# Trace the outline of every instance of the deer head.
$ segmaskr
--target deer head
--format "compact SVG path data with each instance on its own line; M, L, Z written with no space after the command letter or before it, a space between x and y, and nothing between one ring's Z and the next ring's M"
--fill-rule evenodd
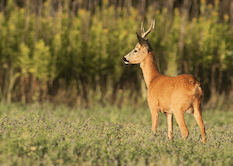
M137 64L142 62L146 57L149 52L153 50L148 39L146 37L153 29L154 31L155 20L153 20L153 21L150 28L145 32L143 26L143 24L141 24L141 36L139 36L136 32L139 43L138 42L133 50L125 56L123 58L123 62L124 60L125 64Z

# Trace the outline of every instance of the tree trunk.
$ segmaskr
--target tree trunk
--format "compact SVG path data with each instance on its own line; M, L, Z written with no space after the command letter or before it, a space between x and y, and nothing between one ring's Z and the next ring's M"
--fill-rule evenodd
M207 105L208 108L214 108L218 105L216 105L217 99L217 93L215 80L216 64L213 64L211 68L211 76L210 91L210 99Z
M117 96L117 92L119 85L118 87L119 83L114 81L112 82L114 82L112 94L111 103L113 105L117 104L116 103ZM114 80L114 79L113 78L113 80Z
M198 77L199 67L199 61L201 54L200 47L199 45L198 51L196 57L195 67L194 72L194 77L197 78Z
M8 80L9 83L7 91L6 103L11 103L11 94L14 82L14 77L13 68L13 64L12 63L14 62L10 62L9 69L9 79L8 77L9 81Z
M89 103L88 92L88 84L87 77L85 75L81 74L80 79L82 87L83 96L84 100L85 104L84 102L84 107L87 108L89 107Z
M174 1L175 0L167 0L168 2L167 1L167 6L169 13L169 19L172 20L173 13Z
M181 10L181 15L182 13L181 19L180 32L178 44L178 48L179 64L179 69L180 73L183 73L184 62L183 52L184 46L184 40L185 34L186 22L188 17L189 11L191 4L192 3L188 0L184 0ZM186 73L189 71L184 71Z
M22 75L21 73L20 82L20 86L21 100L21 104L26 104L26 99L25 86L25 79Z
M0 68L0 103L2 101L3 95L3 91L1 90L3 90L4 76L4 70L1 66Z
M218 82L218 88L217 89L219 94L221 94L222 87L221 89L222 85L223 71L221 67L219 69Z
M48 87L46 82L45 81L41 81L40 83L41 84L36 86L39 86L39 102L42 103L46 102L46 98L48 93Z
M4 104L6 101L7 91L9 84L9 76L7 72L8 72L7 68L4 68L4 70L3 79L4 77L3 81L4 79L3 83L2 98L1 102L2 101Z
M193 18L197 18L198 17L199 7L198 0L193 0L192 5L191 17Z
M28 86L26 91L27 91L26 99L26 103L32 104L31 103L33 102L33 98L32 100L34 93L34 86L33 86L35 78L33 74L31 73L29 73L29 77Z
M231 36L233 33L233 0L231 0L230 5L230 24L231 32Z
M140 14L142 17L144 21L144 17L146 8L146 0L143 0L139 1L139 8Z
M217 52L213 55L213 59L211 69L211 74L210 89L210 98L206 106L208 107L206 108L212 108L212 109L216 108L217 104L217 95L218 97L216 82L215 76L216 74L217 62L218 54L218 50L215 51Z
M105 101L106 97L104 96L106 96L107 86L107 74L104 74L104 75L100 77L100 85L101 97L100 101L103 107L105 105Z

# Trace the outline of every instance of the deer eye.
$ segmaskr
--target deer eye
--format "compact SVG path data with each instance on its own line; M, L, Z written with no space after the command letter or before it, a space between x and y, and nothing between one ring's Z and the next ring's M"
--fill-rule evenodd
M136 51L138 50L134 50L134 53L138 52Z

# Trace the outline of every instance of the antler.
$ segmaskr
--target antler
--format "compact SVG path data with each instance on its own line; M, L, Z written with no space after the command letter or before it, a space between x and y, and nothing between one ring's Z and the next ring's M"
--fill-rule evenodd
M145 32L143 25L143 23L141 23L141 36L142 38L146 38L147 35L153 30L154 30L155 22L155 18L152 22L151 27Z

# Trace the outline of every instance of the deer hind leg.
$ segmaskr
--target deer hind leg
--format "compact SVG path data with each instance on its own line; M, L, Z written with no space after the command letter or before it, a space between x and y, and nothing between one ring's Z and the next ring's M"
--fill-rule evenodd
M198 125L199 126L203 141L204 144L206 142L205 131L205 126L204 126L201 114L201 102L196 98L193 104L194 111L193 114Z
M173 115L169 113L166 113L167 118L168 132L168 136L169 140L172 140L173 136Z
M184 116L184 112L180 109L175 109L173 110L175 118L178 124L181 131L181 132L183 139L184 139L186 140L189 134L187 127L185 123Z

